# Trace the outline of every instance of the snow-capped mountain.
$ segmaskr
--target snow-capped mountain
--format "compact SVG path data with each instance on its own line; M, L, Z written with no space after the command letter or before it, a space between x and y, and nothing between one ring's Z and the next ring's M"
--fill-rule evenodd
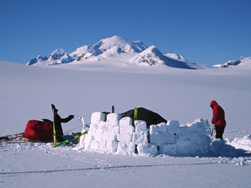
M94 48L97 48L103 52L108 50L114 47L116 47L118 50L119 48L121 52L130 53L138 53L143 51L148 47L145 45L140 41L138 41L132 42L124 38L116 36L113 36L113 37L105 39L101 39L99 42L94 45Z
M79 48L74 52L73 51L70 55L78 61L90 60L93 61L110 58L120 54L121 53L138 53L144 51L147 47L140 41L131 42L124 38L116 36L112 36L114 37L103 39L102 39L98 42L92 46L87 45Z
M161 52L160 52L156 46L151 46L145 50L137 55L131 60L137 62L140 64L151 65L149 66L157 65L161 65L165 64L165 58Z
M168 54L164 55L160 52L156 46L151 46L148 48L143 42L139 41L130 41L124 38L116 36L113 37L102 39L98 42L92 46L88 45L83 46L78 48L73 52L69 54L62 49L58 49L48 56L39 56L31 60L27 65L53 65L67 63L72 63L79 62L84 64L85 62L89 61L93 62L98 61L108 62L112 61L116 56L119 64L119 61L125 61L129 64L134 64L141 66L150 66L165 65L171 67L189 69L196 69L200 67L195 64L190 63L181 56L174 54ZM128 54L128 56L119 56L122 54Z
M224 68L232 67L234 66L238 66L244 64L251 63L251 57L240 57L240 58L239 60L235 60L231 61L230 60L227 62L223 64L214 65L213 67Z
M183 56L180 56L172 54L172 56L164 55L162 54L156 46L151 46L145 50L134 57L133 60L134 61L140 64L144 63L144 64L152 66L155 65L165 65L171 67L189 69L194 69L199 68L194 64L192 64L188 62L183 58L181 60L177 58Z
M28 62L27 65L53 65L67 63L73 62L75 59L72 57L62 49L56 49L56 50L52 52L49 56L42 56L40 55L33 59Z

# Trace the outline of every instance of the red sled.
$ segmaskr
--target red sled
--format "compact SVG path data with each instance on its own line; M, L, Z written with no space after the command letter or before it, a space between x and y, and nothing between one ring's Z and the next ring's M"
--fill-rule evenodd
M23 132L23 136L32 140L48 141L48 140L52 139L53 133L53 122L49 120L40 121L36 120L31 120L27 122L26 128L24 134Z

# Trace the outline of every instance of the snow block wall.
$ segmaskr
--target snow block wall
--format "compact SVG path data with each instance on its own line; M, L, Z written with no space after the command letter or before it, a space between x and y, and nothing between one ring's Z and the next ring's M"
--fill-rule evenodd
M207 154L209 152L210 148L211 139L209 135L211 134L210 126L207 119L198 119L191 123L186 125L180 125L178 121L171 120L166 123L161 123L157 125L151 125L149 129L148 129L145 121L140 120L134 121L134 127L131 117L125 117L121 119L121 115L114 113L108 114L106 119L104 113L98 112L94 112L91 117L91 122L88 134L84 136L82 136L79 142L78 147L88 150L99 152L123 155L138 155L143 156L164 154L174 156L198 156ZM83 131L85 131L87 127L83 127Z

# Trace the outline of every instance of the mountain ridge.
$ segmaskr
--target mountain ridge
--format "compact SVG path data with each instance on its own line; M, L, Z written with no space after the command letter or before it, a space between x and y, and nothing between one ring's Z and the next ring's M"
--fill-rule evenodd
M113 36L113 37L102 39L93 45L85 45L78 48L74 51L69 54L62 49L57 49L52 52L49 56L42 56L40 55L35 58L31 59L26 65L44 66L49 65L56 65L68 63L80 62L85 63L85 61L101 61L105 59L108 60L112 59L116 56L118 56L123 53L124 54L130 54L130 58L126 59L129 63L136 65L142 66L152 66L165 65L168 67L182 68L189 69L195 69L190 63L181 56L177 55L178 54L166 55L162 54L156 46L152 46L148 47L141 41L130 41L124 38L117 36Z
M240 59L236 60L230 60L227 62L223 64L218 64L213 66L213 67L220 68L227 68L241 65L245 64L249 64L247 63L251 62L251 57L245 57L241 56Z
M202 69L211 67L190 62L183 57L183 56L172 53L163 54L156 46L152 45L149 47L145 45L142 41L130 41L124 38L115 35L109 38L102 39L100 40L92 46L90 45L85 45L78 48L74 51L69 54L62 49L57 49L52 52L49 56L43 56L39 55L35 58L31 59L26 65L37 66L42 66L57 65L69 63L73 63L80 62L84 64L86 62L108 62L114 60L115 56L119 65L119 61L126 61L129 63L127 65L131 64L139 66L156 66L163 65L167 67L179 68L184 69ZM245 62L241 60L230 61L224 64L214 65L210 68L225 68L238 65ZM122 60L120 54L127 54L130 58Z

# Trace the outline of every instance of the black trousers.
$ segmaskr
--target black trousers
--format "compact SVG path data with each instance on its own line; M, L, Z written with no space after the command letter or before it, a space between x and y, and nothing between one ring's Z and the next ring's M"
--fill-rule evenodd
M215 126L216 131L216 135L215 138L218 138L223 139L223 136L222 138L224 131L225 127L223 126Z

